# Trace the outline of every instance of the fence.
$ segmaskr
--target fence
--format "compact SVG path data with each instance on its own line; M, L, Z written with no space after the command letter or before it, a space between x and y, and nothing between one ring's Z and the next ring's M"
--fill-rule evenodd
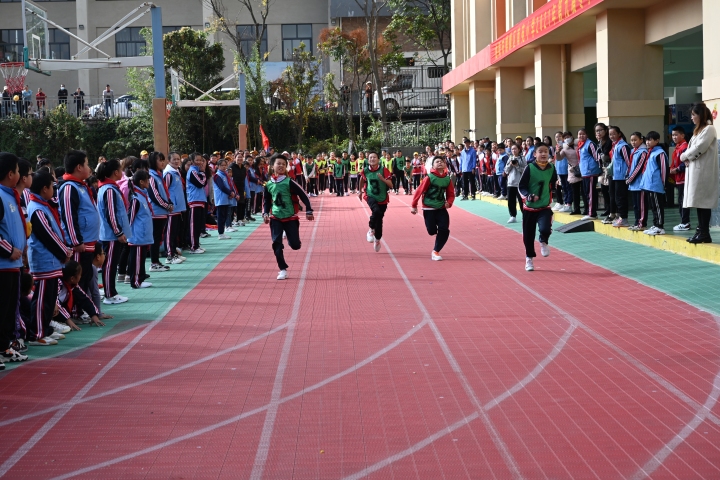
M445 119L433 121L422 121L418 120L407 122L395 122L388 124L387 131L384 144L396 147L423 145L434 145L444 141L450 137L450 120Z
M3 97L0 103L0 118L6 118L12 115L18 115L30 118L40 118L49 110L53 109L60 105L64 106L69 112L78 117L99 119L112 118L130 118L143 111L144 107L136 102L132 96L125 95L106 101L101 97L84 96L76 97L71 95L67 97L48 97L39 100L34 96L30 99L21 99L15 102L12 97Z

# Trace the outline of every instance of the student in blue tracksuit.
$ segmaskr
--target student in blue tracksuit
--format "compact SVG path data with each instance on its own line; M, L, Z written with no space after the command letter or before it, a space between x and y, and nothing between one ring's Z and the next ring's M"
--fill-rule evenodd
M171 268L167 265L161 265L159 257L160 248L164 241L164 236L169 214L174 213L174 206L170 198L170 194L163 178L163 172L168 163L163 153L154 151L149 156L150 173L148 193L148 197L152 205L153 215L153 242L150 249L151 263L151 272L159 272L166 271ZM171 256L171 251L166 253Z
M94 195L90 188L85 182L92 172L88 164L88 160L84 151L72 150L66 154L64 159L65 173L58 191L59 210L66 241L73 249L75 253L75 260L82 266L82 276L79 283L80 288L85 291L89 291L93 273L92 264L94 257L95 244L99 241L100 229L100 217L97 209Z
M0 370L5 368L2 361L23 361L29 358L12 348L12 343L15 339L16 319L19 313L20 293L20 270L22 266L22 253L26 245L26 226L19 195L15 189L19 179L18 162L18 157L10 153L0 151L0 286L0 352Z
M42 171L35 174L30 189L27 211L32 227L31 234L28 240L28 262L34 281L30 320L27 325L27 339L30 345L46 346L57 344L57 339L62 338L62 331L56 333L51 326L58 292L59 281L62 277L62 267L72 257L73 251L65 243L57 207L52 201L54 190L53 186L54 180L50 172Z
M232 170L229 165L226 171L230 188L232 194L230 198L230 201L228 213L226 220L226 232L236 232L237 230L233 225L233 220L234 214L237 209L239 194L236 184L233 177L234 174ZM229 158L228 163L232 164Z
M507 199L508 192L507 191L507 185L508 181L505 170L509 157L505 151L505 147L504 143L497 143L497 160L495 166L495 172L500 188L500 195L499 199L503 200Z
M585 208L583 220L597 219L598 194L596 186L598 177L602 172L600 162L597 156L597 147L588 137L586 130L583 128L578 130L577 154L578 152L580 170L583 178L583 192Z
M615 228L629 227L629 222L627 220L629 207L628 204L628 186L626 182L630 172L630 168L632 164L632 150L620 128L616 126L609 126L609 135L612 142L611 156L613 173L610 194L614 193L615 199L614 205L616 211L611 211L609 215L615 214L616 217L612 224Z
M183 229L183 215L187 210L187 205L185 197L185 191L181 174L180 169L182 162L179 152L170 152L169 157L169 161L163 172L163 180L169 193L170 201L173 205L173 211L169 212L166 229L165 242L166 253L167 257L166 264L178 264L183 262L186 258L180 256L177 250L179 236Z
M629 227L629 230L636 231L645 231L647 224L647 210L648 200L640 185L648 155L648 151L645 142L645 137L639 132L634 132L630 137L630 143L632 147L631 156L631 165L629 170L628 177L625 181L633 198L635 221L633 225Z
M127 237L130 231L127 208L125 204L125 200L116 182L122 178L123 172L119 161L114 159L100 164L96 172L99 181L98 200L98 209L101 221L100 236L106 254L102 268L104 292L105 297L103 304L117 304L126 302L129 298L119 295L116 286L116 277L117 269L120 259L120 254L127 244Z
M467 200L470 192L471 195L470 199L475 200L476 191L475 174L474 172L477 167L477 153L472 144L471 140L465 137L464 142L465 147L461 152L460 159L463 183L463 196L461 200Z
M644 171L643 172L640 184L641 189L646 193L653 212L653 226L643 232L647 235L665 235L664 226L665 184L667 176L667 172L669 163L667 154L659 144L660 140L660 134L655 131L651 131L646 136L646 145L649 152Z
M146 277L145 262L148 248L152 245L154 240L153 231L153 216L152 205L148 197L147 190L149 183L149 173L139 169L132 177L132 188L130 192L130 235L128 239L129 254L127 272L131 279L131 288L146 288L151 287L152 283L144 281Z
M205 174L206 161L202 155L198 153L194 153L190 155L192 164L188 170L186 180L186 187L188 207L190 210L190 238L191 246L190 253L197 254L201 254L206 251L200 247L200 234L204 231L205 214L204 212L207 196L204 189L207 183L207 178Z
M235 194L230 185L233 181L229 179L227 172L227 160L222 158L217 161L217 170L213 178L213 189L217 214L218 239L223 240L232 238L224 234L229 212L231 200L235 198Z

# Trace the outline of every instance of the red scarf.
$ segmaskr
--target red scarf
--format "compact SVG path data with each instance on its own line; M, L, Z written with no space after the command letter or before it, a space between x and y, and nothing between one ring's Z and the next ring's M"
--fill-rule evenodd
M105 185L113 185L119 188L117 184L114 180L108 179L106 179L106 180L98 182L98 188L100 188ZM125 206L126 210L130 207L129 206L127 201L121 192L121 197Z
M134 192L142 196L143 196L146 201L151 213L151 215L154 215L154 213L151 202L150 202L147 194L137 187L134 187Z
M93 193L92 189L85 183L85 181L79 179L71 174L64 174L63 176L63 180L68 181L72 181L78 183L86 188L89 196L94 206L96 204L96 200Z
M614 151L616 146L619 141L619 140L617 141L612 143L611 148L609 154L609 156L612 160L614 153Z
M585 141L578 141L577 146L577 150L579 151L583 147L587 140Z
M67 300L67 306L66 310L71 313L73 306L74 302L73 295L73 287L63 279L62 281L68 293Z
M45 206L49 209L53 216L59 227L61 226L61 222L59 214L58 209L44 199L30 192L30 201L33 201ZM64 235L62 228L60 230L63 240L65 240Z

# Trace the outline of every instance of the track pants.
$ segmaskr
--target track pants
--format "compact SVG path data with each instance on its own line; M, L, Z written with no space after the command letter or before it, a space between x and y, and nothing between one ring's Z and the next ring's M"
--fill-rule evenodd
M423 216L428 234L432 236L436 236L434 248L434 251L439 253L446 243L450 235L449 226L450 221L448 211L444 207L439 209L431 210L423 210Z
M615 211L610 213L616 213L620 218L627 219L628 215L629 206L628 205L628 186L625 180L613 180L615 200L616 207Z
M632 191L634 208L635 220L634 225L639 226L645 228L647 225L648 199L645 191Z
M111 298L118 294L116 287L116 276L121 254L125 244L118 241L108 241L103 243L104 249L106 254L105 261L102 267L104 293L106 298Z
M190 233L191 249L195 250L200 248L200 235L204 229L205 225L205 219L204 206L199 205L197 206L191 206L190 215Z
M344 179L340 178L335 180L336 187L336 191L338 196L344 196L344 185L343 180Z
M43 338L52 334L54 330L49 326L53 316L58 294L58 278L51 278L47 279L36 279L34 282L34 290L31 302L31 320L27 326L27 340L31 341Z
M276 219L270 219L270 227L272 242L272 248L275 255L278 266L280 270L286 270L288 266L284 258L283 232L286 234L288 243L291 249L298 250L302 247L299 235L299 220L292 220L284 222Z
M646 192L653 214L653 225L658 228L664 228L664 212L665 202L666 198L664 193L661 193L649 191Z
M472 193L473 198L475 196L476 192L475 176L473 172L462 172L463 182L463 195L467 198L469 193Z
M220 235L224 234L228 213L229 205L219 205L216 206L218 234Z
M593 217L597 217L598 197L598 192L596 186L598 176L590 176L588 177L583 177L582 181L583 189L583 193L585 204L585 209L584 214Z
M511 217L517 217L517 206L519 203L522 209L522 202L519 193L518 187L514 186L508 186L507 189L507 194L508 210Z
M167 221L167 225L165 233L165 246L167 258L171 258L177 254L176 249L178 246L178 232L181 231L182 215L179 213L169 215Z
M11 343L15 338L16 320L19 316L20 290L20 270L16 271L0 271L0 285L3 285L0 289L0 350L4 351L9 348Z
M552 232L552 222L553 212L548 208L537 211L533 211L523 210L523 219L522 223L523 229L523 241L525 248L526 256L531 258L536 257L535 246L535 239L536 229L539 230L539 242L543 243L547 243Z
M681 216L681 224L690 224L690 209L686 208L683 208L684 194L684 183L682 184L676 184L675 187L678 192L678 200L679 212Z
M129 245L128 273L131 277L131 288L140 288L140 286L145 279L146 272L145 263L148 245Z
M374 236L376 240L380 240L382 238L383 230L383 221L387 208L387 204L379 204L374 198L368 197L367 202L371 210L371 215L369 221L369 228L374 230Z

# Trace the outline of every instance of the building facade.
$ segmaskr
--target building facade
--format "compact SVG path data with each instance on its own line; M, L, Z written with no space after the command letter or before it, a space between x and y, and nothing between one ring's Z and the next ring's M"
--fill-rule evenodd
M443 79L443 89L451 98L452 134L455 141L463 136L496 138L551 135L560 130L576 131L597 121L619 126L625 132L656 130L667 135L668 125L689 123L689 104L703 100L715 114L720 101L720 52L710 47L715 34L712 27L720 17L720 2L713 0L452 0L452 70Z

